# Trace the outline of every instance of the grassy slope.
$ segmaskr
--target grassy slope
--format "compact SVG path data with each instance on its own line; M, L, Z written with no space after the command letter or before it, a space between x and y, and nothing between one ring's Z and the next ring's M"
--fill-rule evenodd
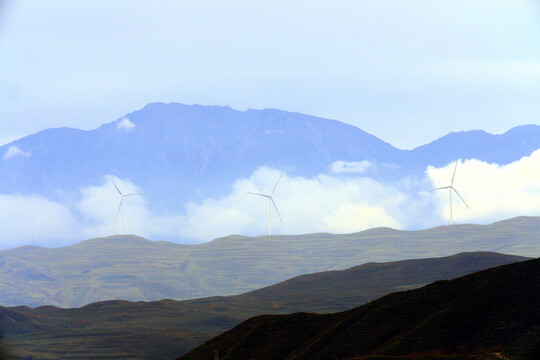
M151 302L110 301L91 304L81 308L65 309L49 306L33 309L26 307L0 308L0 317L11 353L19 357L32 356L39 358L108 358L169 359L186 352L214 336L228 330L248 318L256 315L286 313L301 311L333 312L349 309L386 294L405 288L417 287L436 280L452 278L493 266L524 260L520 257L491 253L466 253L443 258L403 261L388 263L371 263L340 271L332 271L300 276L279 284L237 296L206 298L179 302L170 300Z
M323 315L300 313L289 315L269 315L252 318L233 329L215 338L179 359L184 360L209 359L217 348L223 359L291 360L310 359L415 359L419 358L446 359L450 356L455 359L506 359L509 355L513 359L540 359L540 258L490 269L453 280L436 282L420 289L392 294L355 309L340 313Z
M164 242L154 242L132 236L102 238L85 241L72 246L52 249L36 247L24 247L0 252L0 304L8 306L21 305L36 306L48 304L65 307L75 307L102 300L119 299L134 301L143 300L147 301L167 298L182 299L219 295L237 294L270 285L302 274L346 268L370 261L393 261L405 258L423 258L449 255L464 251L495 251L532 257L540 255L540 243L536 240L540 230L540 217L520 217L486 226L472 225L459 225L451 228L441 227L420 231L399 231L386 228L380 228L352 234L334 235L321 233L295 236L254 237L231 236L200 245L182 245Z

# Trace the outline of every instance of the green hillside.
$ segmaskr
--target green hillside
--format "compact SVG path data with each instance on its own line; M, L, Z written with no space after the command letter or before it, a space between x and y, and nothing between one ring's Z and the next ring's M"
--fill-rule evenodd
M0 308L0 320L13 358L22 359L30 357L55 359L62 358L93 359L97 358L170 359L194 348L210 338L230 329L252 316L263 314L282 314L300 311L319 312L332 312L350 309L366 302L395 291L417 287L436 280L452 278L490 267L525 260L521 257L485 252L479 253L464 253L448 257L383 263L369 263L341 271L332 271L300 276L276 285L237 296L207 298L184 301L163 300L155 302L139 302L111 301L95 303L77 309L65 309L49 306L32 309L28 307Z
M419 231L401 231L385 228L378 228L352 234L336 235L322 233L292 236L264 236L252 238L234 235L198 245L187 245L147 240L133 236L118 236L88 240L72 246L51 249L29 246L0 251L0 304L7 306L25 305L29 306L52 305L64 307L76 307L98 301L117 299L133 301L149 301L169 298L178 300L218 295L222 296L242 293L280 282L300 274L343 269L371 261L394 261L406 258L420 258L445 256L465 251L493 251L532 257L540 256L540 217L520 217L485 226L477 225L459 225L452 227L441 227Z

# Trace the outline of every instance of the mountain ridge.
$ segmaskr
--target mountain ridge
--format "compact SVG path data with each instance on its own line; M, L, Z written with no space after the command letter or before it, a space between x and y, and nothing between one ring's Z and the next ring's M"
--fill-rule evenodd
M444 152L453 153L456 160L460 158L464 160L469 159L476 159L485 161L489 163L496 163L503 165L520 159L521 157L526 156L537 149L536 139L540 136L540 126L532 124L527 124L514 127L501 134L493 134L480 130L472 130L468 131L452 132L441 137L427 144L416 147L412 151L418 153L418 157L423 160L423 164L428 163L433 166L442 166L447 164L436 159L434 154ZM522 146L522 156L517 155L509 150L514 150Z
M81 187L99 184L105 175L113 175L129 179L142 188L152 201L150 206L159 211L171 210L186 201L194 201L226 194L237 179L248 176L259 167L266 166L285 169L293 175L309 177L329 172L329 166L336 161L360 162L367 161L376 164L394 164L391 168L380 166L362 175L383 181L390 181L413 175L420 176L428 165L442 166L460 158L474 158L502 165L528 155L540 147L540 126L528 125L525 130L518 127L498 135L485 134L481 139L471 136L477 132L452 133L412 150L401 150L353 125L309 115L273 109L238 111L229 107L156 103L151 103L140 109L91 130L64 128L47 129L0 146L0 154L7 154L10 147L17 147L26 156L16 156L0 161L0 172L6 175L0 179L0 193L38 194L58 200L60 194L76 193ZM171 195L170 189L181 187L187 191ZM133 126L122 126L122 121L127 118ZM474 143L483 143L486 148L480 149Z
M478 360L505 359L537 359L540 353L540 258L492 268L454 279L437 281L421 288L387 295L367 304L344 312L324 315L304 313L285 315L268 315L251 318L229 331L207 342L179 359L184 360L207 359L218 349L221 359L295 360L306 359L407 359L474 359Z

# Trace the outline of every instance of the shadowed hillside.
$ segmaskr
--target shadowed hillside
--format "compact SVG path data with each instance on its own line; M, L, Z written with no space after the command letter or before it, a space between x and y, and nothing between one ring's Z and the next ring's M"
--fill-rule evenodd
M321 233L303 235L246 237L234 235L198 245L183 245L158 241L154 242L132 236L120 236L88 240L72 246L51 249L30 246L0 251L0 304L8 306L25 305L29 306L52 305L67 307L76 307L99 301L119 299L133 301L148 301L169 298L177 300L210 296L223 296L242 293L280 282L298 275L331 270L340 270L371 261L385 261L446 256L466 251L492 251L532 257L540 256L540 244L538 240L540 217L520 217L485 226L477 225L459 225L452 227L440 227L419 231L400 231L387 228L378 228L351 234L336 235Z
M332 312L350 309L376 298L398 290L414 288L436 280L452 278L494 266L524 260L520 257L493 253L465 253L443 258L411 260L387 263L370 263L342 271L333 271L300 276L270 287L237 296L205 298L178 302L170 300L147 302L110 301L91 304L79 309L64 309L48 306L33 309L26 307L0 308L0 321L6 333L6 340L17 359L32 356L39 358L104 358L171 359L194 348L212 337L230 329L250 317L262 314L281 314L299 311L322 312Z
M391 294L363 306L341 313L323 315L300 313L289 315L255 317L210 341L179 359L184 360L210 359L215 350L219 350L220 359L294 360L305 359L463 359L540 359L540 258L489 269L453 280L436 282L420 289Z

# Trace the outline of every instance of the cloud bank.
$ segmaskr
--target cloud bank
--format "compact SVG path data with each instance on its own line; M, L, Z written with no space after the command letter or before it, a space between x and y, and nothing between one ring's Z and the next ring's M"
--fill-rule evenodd
M453 211L454 221L464 223L484 223L516 216L535 216L540 215L540 149L528 156L504 166L496 164L491 164L473 159L458 163L455 179L454 186L470 207L470 210L455 196ZM427 167L426 173L435 187L449 186L454 168L454 162L442 168ZM440 191L433 195L437 197L438 211L445 220L450 218L448 191Z
M25 196L17 194L13 195L0 195L0 217L2 226L0 228L0 248L8 248L16 246L29 245L40 245L55 246L69 243L75 239L75 235L77 231L78 224L71 211L66 205L51 201L45 198L37 196Z
M381 183L360 174L353 177L347 170L341 177L339 171L308 178L284 174L274 194L274 199L283 220L282 224L272 208L272 234L297 234L318 232L349 233L381 226L403 229L418 229L449 224L448 192L428 192L431 188L449 185L454 167L453 163L440 168L428 167L422 177L405 179L394 183ZM208 198L203 201L185 203L177 213L157 214L150 211L149 200L143 195L124 198L123 209L125 233L138 235L154 240L165 240L183 243L197 243L232 234L263 235L267 233L268 203L264 198L247 194L247 192L269 193L282 172L278 169L260 167L247 178L238 179L234 184L231 193L219 198ZM5 225L0 227L0 248L9 248L24 245L58 246L70 244L89 238L119 234L121 230L121 217L115 222L120 199L110 180L105 175L99 185L82 188L74 201L58 202L41 197L16 194L0 196L0 218ZM520 160L504 166L473 160L459 161L454 185L470 206L470 211L455 197L453 210L455 223L488 223L516 216L540 214L540 150ZM124 193L141 193L145 190L128 180L114 177L114 181Z

